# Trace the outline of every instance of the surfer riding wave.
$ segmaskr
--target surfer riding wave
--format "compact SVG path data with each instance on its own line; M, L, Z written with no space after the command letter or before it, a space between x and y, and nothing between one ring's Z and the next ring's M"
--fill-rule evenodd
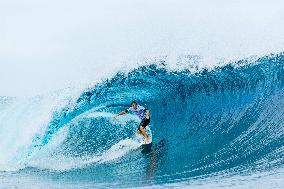
M136 100L131 102L131 107L125 110L120 112L120 113L113 117L117 118L121 115L125 114L129 112L133 112L134 113L139 117L141 121L137 129L137 133L142 135L145 138L144 143L145 144L150 141L150 137L148 135L145 131L145 127L150 124L150 111L142 106L137 104Z

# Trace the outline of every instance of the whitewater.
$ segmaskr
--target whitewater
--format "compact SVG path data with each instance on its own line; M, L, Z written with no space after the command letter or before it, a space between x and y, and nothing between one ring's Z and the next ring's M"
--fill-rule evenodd
M283 19L283 2L248 1L228 2L223 0L198 2L181 0L175 1L108 0L104 2L86 0L83 4L70 1L39 1L30 0L23 2L15 0L0 3L0 184L0 188L164 188L190 188L197 189L218 188L243 189L247 188L276 189L284 188L284 28L281 24ZM146 149L141 147L142 137L135 133L140 119L132 114L127 114L115 119L117 113L128 108L133 100L150 110L151 122L147 130L152 136L152 146Z

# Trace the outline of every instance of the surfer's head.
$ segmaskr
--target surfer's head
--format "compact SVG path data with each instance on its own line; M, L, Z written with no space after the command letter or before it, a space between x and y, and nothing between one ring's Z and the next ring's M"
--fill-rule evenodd
M137 102L136 101L132 101L131 103L131 107L135 109L137 109Z

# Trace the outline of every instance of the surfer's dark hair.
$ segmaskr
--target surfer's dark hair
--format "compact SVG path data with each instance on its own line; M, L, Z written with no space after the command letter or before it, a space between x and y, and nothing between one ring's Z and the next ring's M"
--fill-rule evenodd
M131 103L131 107L134 103L135 104L137 105L137 103L134 99Z

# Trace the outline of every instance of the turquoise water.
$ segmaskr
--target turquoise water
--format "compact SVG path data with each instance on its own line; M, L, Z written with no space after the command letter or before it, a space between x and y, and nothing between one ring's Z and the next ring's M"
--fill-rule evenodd
M39 97L19 102L16 98L6 97L1 99L1 116L2 124L0 133L3 138L1 147L7 156L1 155L0 178L3 187L38 188L48 186L56 188L91 188L176 187L208 188L212 187L245 188L251 185L257 184L266 188L281 188L281 178L283 178L284 146L284 53L259 58L253 61L242 60L208 70L204 69L193 73L186 69L178 71L167 70L166 62L156 62L133 70L128 73L118 72L115 76L81 92L80 97L54 107ZM152 148L142 152L135 131L139 120L133 115L128 114L117 119L112 118L116 113L127 108L133 98L151 111L151 122L150 127L153 134L153 144ZM29 126L34 116L41 115L42 110L51 113L43 117L39 116L29 132L18 123L22 122ZM271 183L268 187L260 183ZM6 128L9 123L11 128Z

